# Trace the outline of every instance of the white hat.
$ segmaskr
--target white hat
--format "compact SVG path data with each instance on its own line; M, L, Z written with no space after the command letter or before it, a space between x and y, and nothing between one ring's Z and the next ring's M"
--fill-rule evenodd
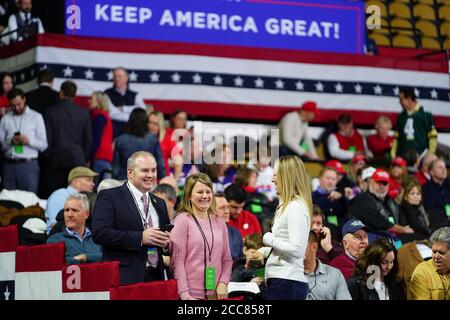
M368 167L363 170L361 175L363 180L365 180L372 177L373 173L377 170L373 167Z
M34 233L38 234L42 234L45 233L46 229L46 224L42 219L38 218L31 218L27 220L26 220L22 227L29 230Z

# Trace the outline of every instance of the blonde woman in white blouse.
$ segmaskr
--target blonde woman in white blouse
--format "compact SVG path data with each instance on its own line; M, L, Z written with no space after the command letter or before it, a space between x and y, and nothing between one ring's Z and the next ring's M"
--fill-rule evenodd
M302 161L298 156L286 156L279 159L275 164L275 172L273 181L276 186L280 201L274 220L272 231L265 234L263 239L265 245L273 248L266 264L265 272L268 288L266 295L267 300L305 300L309 291L308 282L304 274L304 267L303 262L308 239L312 214L311 181Z

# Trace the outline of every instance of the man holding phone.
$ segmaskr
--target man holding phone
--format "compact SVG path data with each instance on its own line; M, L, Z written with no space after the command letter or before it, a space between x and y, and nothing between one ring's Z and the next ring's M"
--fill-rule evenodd
M13 112L8 113L0 120L0 141L5 158L3 177L3 188L10 190L23 190L37 193L39 177L39 166L37 160L38 154L46 149L48 145L45 125L42 115L31 109L26 104L26 99L24 93L21 89L12 89L7 96Z
M164 280L163 260L162 256L163 250L168 250L169 240L170 222L165 201L149 192L157 181L156 161L152 154L144 151L140 151L133 154L128 160L127 165L128 181L121 186L104 190L98 194L92 220L92 229L94 241L103 247L103 261L119 260L120 285L148 281Z

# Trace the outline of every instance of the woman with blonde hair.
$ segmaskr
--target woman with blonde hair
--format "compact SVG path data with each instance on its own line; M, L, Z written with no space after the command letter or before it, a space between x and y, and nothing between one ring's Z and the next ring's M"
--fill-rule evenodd
M111 119L109 115L109 105L110 103L109 96L105 93L98 91L94 91L89 100L89 104L91 117L93 140L92 165L92 169L100 175L98 181L99 184L103 179L111 178L113 154L113 127Z
M160 144L164 138L166 134L166 129L164 116L162 112L158 111L153 111L149 113L147 118L148 122L148 131L154 134L159 138Z
M179 150L173 156L172 152L176 147L177 143L172 139L172 135L173 131L171 128L166 128L164 116L162 112L158 111L153 111L149 113L147 118L148 122L148 131L156 135L159 139L160 144L165 166L167 176L171 174L171 171L173 171L174 178L178 181L180 177L182 168L183 157Z
M312 217L311 180L301 159L296 156L286 156L280 158L275 164L275 171L273 179L280 201L274 219L271 232L266 233L263 238L264 244L272 249L266 264L265 272L268 288L266 295L267 300L305 300L308 293L308 282L304 274L304 259Z
M174 227L171 233L171 240L170 244L171 256L170 267L177 282L179 295L182 300L191 300L216 298L220 299L227 298L228 294L227 287L231 277L232 261L229 245L227 228L224 221L216 215L216 206L212 183L208 176L202 173L197 173L187 177L183 197L174 220Z

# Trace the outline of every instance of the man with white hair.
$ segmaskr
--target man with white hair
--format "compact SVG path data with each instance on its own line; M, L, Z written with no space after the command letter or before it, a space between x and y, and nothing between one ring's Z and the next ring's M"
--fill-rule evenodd
M351 219L346 222L343 226L342 231L343 238L342 242L345 252L333 259L330 264L333 267L339 269L342 273L345 279L348 280L351 276L357 260L364 252L368 245L368 241L367 228L360 220L356 219Z
M65 227L64 231L53 235L47 240L47 243L65 242L66 251L66 260L67 264L76 264L88 262L99 262L102 258L102 251L100 246L93 242L91 231L86 226L86 221L90 215L89 202L87 196L83 194L77 193L68 196L64 206L64 217Z
M422 262L417 266L412 275L410 289L413 300L450 300L450 227L444 227L435 231L430 238L432 245L432 259Z
M113 87L107 89L105 92L109 97L111 101L110 108L110 116L113 122L114 128L114 137L115 137L122 133L126 123L127 122L132 111L137 107L144 109L146 108L144 101L138 93L129 89L129 75L126 69L122 67L117 67L112 70Z

